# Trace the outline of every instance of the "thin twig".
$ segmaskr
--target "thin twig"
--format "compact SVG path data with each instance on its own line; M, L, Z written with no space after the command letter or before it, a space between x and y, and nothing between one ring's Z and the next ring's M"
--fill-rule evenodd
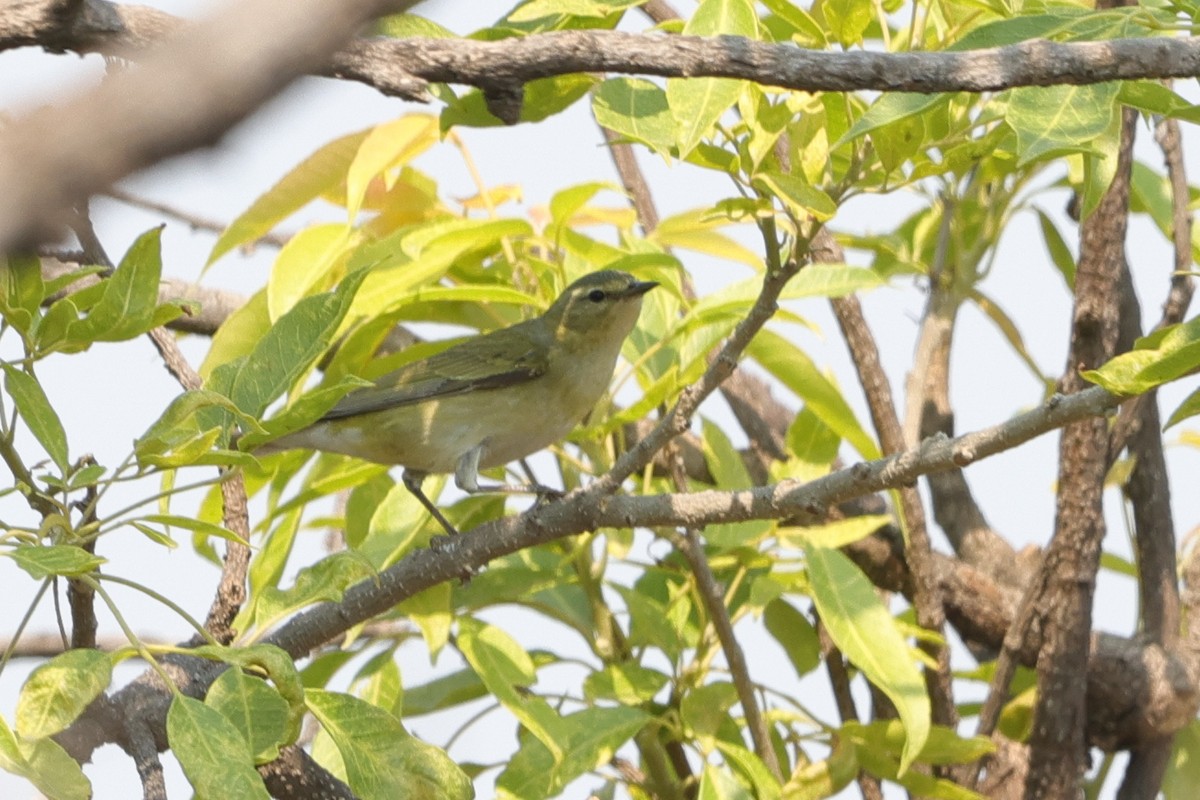
M250 548L244 543L250 536L246 491L242 475L235 471L221 482L225 527L239 536L243 541L227 540L220 581L203 626L217 640L227 644L237 633L230 627L246 598L246 582L250 558ZM195 390L201 388L203 381L186 360L171 333L160 326L149 332L149 336L162 357L167 368L186 390Z
M833 641L821 620L817 616L815 623L823 660L828 674L841 721L845 723L859 721L859 715L851 691L849 674L841 652ZM880 779L860 769L856 778L864 800L882 800L883 796Z
M456 579L464 566L477 566L525 548L600 527L649 527L685 524L698 526L755 519L819 519L824 507L911 482L930 470L955 468L1015 446L1072 421L1107 412L1121 401L1098 387L1067 397L1054 396L1043 406L988 429L951 439L931 439L914 451L845 469L805 483L792 481L736 492L709 491L683 495L635 496L604 495L586 490L515 516L490 521L458 537L441 550L421 549L370 579L347 589L341 602L323 604L293 617L266 639L298 658L338 637L348 629L394 607L399 602L439 583ZM1117 697L1102 691L1110 682L1097 684L1101 697L1111 700L1129 737L1135 737L1140 725L1187 723L1193 710L1183 702L1176 702L1178 719L1158 716L1152 724L1138 715L1143 705L1118 708ZM146 714L150 704L157 703L153 714L165 716L169 698L148 679L118 693L113 702L138 704ZM74 757L85 760L96 747L113 740L105 730L81 725L62 735ZM1119 649L1098 653L1093 662L1098 676L1120 672L1128 683L1132 668L1155 666ZM189 693L199 693L217 675L217 669L189 670L177 676ZM1137 677L1146 686L1159 686L1154 675ZM977 590L972 589L964 600L981 599Z
M658 225L659 219L657 210L644 175L637 162L634 150L628 142L621 141L620 137L608 128L600 127L605 139L619 177L634 206L635 212L645 234L650 234Z
M651 433L620 457L609 472L597 479L588 489L589 495L609 494L615 491L626 478L645 467L670 440L688 428L692 417L702 401L715 391L736 367L738 358L761 328L773 315L778 306L778 299L786 284L800 269L799 263L790 261L777 270L768 270L764 276L763 287L755 303L722 346L701 378L683 391L677 401Z
M857 298L849 296L830 301L857 371L884 454L902 453L906 448L889 381L883 370L877 345L868 327ZM914 607L919 625L937 633L941 641L945 641L945 615L939 590L930 559L932 551L923 504L915 486L909 485L898 488L903 523L908 545L906 555L914 581ZM931 700L934 722L953 728L957 725L958 716L954 701L948 647L943 644L922 641L921 646L935 661L935 668L924 673ZM823 230L814 243L814 258L835 263L844 262L844 255L829 233Z
M769 727L759 707L745 654L734 632L725 599L725 592L712 571L696 528L686 527L681 535L671 539L687 562L695 580L699 593L724 654L737 692L756 753L773 776L782 784L784 776L770 740ZM687 492L688 484L681 458L673 457L672 479L677 491Z
M95 612L95 594L91 584L76 577L68 579L68 602L71 609L72 626L70 644L72 648L85 648L92 649L97 646L98 621ZM84 499L76 507L84 511L79 523L82 528L96 521L95 514L96 488L93 484L87 488ZM95 540L90 538L81 545L88 553L95 553ZM95 462L91 456L84 456L76 466L76 470Z
M220 221L207 218L177 208L171 205L142 197L118 187L110 187L103 194L121 202L177 220L186 224L194 231L202 231L219 234L224 232L229 225ZM285 234L267 233L256 238L243 247L247 251L258 245L265 245L281 249L291 237Z

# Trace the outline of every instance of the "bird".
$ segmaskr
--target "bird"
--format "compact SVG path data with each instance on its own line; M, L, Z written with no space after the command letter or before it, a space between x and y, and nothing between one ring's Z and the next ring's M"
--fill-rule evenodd
M453 473L457 487L467 493L526 493L552 497L559 492L537 484L479 484L478 471L520 460L562 439L588 415L609 385L622 345L637 323L645 294L659 284L614 269L588 273L569 285L543 314L502 329L478 335L383 375L370 386L352 391L315 423L258 447L254 455L301 448L347 455L387 465L403 466L403 484L450 535L457 531L420 488L426 475Z

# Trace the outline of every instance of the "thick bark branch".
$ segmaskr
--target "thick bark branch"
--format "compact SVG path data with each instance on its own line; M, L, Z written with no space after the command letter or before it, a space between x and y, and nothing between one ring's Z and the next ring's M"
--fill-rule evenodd
M1030 742L1030 765L1025 790L1027 800L1076 798L1086 766L1086 685L1078 680L1085 670L1096 576L1105 528L1102 499L1107 464L1108 434L1104 420L1094 419L1065 426L1059 448L1059 474L1055 534L1045 554L1040 573L1029 589L1038 609L1036 626L1044 643L1037 664L1039 690ZM1114 355L1118 339L1120 278L1126 270L1124 242L1127 224L1135 113L1123 111L1122 138L1115 178L1095 211L1083 222L1071 345L1062 385L1065 392L1078 392L1085 384L1079 370L1097 368Z
M1097 42L1057 43L1038 39L1004 47L957 52L840 52L804 50L793 45L758 42L734 36L712 38L596 30L553 32L489 42L460 39L357 39L331 56L322 74L364 82L387 94L417 100L427 100L427 82L467 84L493 90L556 75L586 72L608 72L676 77L733 77L801 91L996 91L1014 87L1096 83L1124 79L1200 76L1200 37L1136 38ZM22 46L133 56L179 23L152 9L88 0L89 14L64 25L55 20L50 0L27 0L0 15L0 50Z
M62 212L129 173L168 157L212 142L299 75L318 67L373 14L385 9L384 0L351 0L332 4L315 0L261 0L227 6L221 15L182 27L146 54L137 67L120 72L79 97L12 122L0 137L0 252L47 237L62 222ZM44 32L49 48L77 49L61 38L87 13L63 21L55 3L17 2L0 10L0 48L43 42L36 34ZM91 49L104 38L102 30L121 23L107 18L93 29L96 35L78 43L81 49ZM37 28L49 19L60 27ZM103 6L85 3L89 14Z

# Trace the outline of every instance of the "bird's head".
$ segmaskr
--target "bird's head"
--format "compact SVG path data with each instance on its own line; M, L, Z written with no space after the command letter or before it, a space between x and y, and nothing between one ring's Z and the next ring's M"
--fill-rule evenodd
M578 338L588 342L620 342L633 330L641 308L643 295L659 284L648 281L640 281L630 274L614 270L604 270L585 275L567 287L545 314L545 318L554 326L556 337L560 340Z

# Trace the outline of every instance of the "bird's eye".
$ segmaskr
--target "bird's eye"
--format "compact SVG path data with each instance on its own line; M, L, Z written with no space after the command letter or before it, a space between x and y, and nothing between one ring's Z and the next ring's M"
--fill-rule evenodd
M600 303L607 297L604 291L599 289L595 289L590 291L587 296L589 300L595 303Z

